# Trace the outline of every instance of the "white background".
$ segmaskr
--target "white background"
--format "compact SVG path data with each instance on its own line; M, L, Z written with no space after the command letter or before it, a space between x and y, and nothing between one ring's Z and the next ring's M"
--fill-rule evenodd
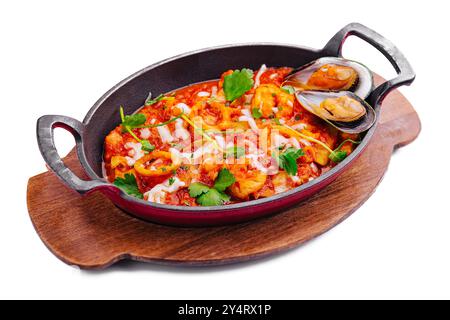
M71 4L61 1L2 1L0 5L0 100L3 135L0 161L2 170L0 226L0 298L250 298L450 298L450 282L449 137L449 38L450 24L445 1L306 1L185 1L178 3L166 1L78 1ZM401 90L413 104L421 117L423 129L417 140L394 154L388 172L374 195L351 217L326 234L302 247L285 254L261 261L229 267L194 269L155 266L139 263L122 264L101 272L80 271L61 262L47 250L35 232L28 217L25 198L27 179L45 169L35 138L35 121L42 114L63 114L82 120L92 104L107 90L120 80L143 67L173 55L200 48L231 43L264 41L299 44L319 48L340 28L352 21L364 23L394 42L403 52L415 69L418 78L412 86ZM351 39L345 44L344 55L360 60L385 77L395 74L387 62L378 52L357 40ZM67 153L74 146L70 134L58 130L57 144L61 153Z

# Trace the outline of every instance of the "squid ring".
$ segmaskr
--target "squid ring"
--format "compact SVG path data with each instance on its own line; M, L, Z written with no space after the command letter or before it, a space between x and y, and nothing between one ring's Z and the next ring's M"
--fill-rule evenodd
M179 157L172 153L164 151L155 151L145 155L134 163L134 168L140 175L149 177L166 175L177 169L181 164L181 160ZM157 159L168 160L172 161L170 165L164 165L156 167L154 166L147 168L145 164L149 161L154 160L159 160Z

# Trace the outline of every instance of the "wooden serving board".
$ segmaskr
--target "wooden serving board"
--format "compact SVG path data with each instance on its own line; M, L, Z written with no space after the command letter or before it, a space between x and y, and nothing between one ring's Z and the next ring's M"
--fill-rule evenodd
M364 203L374 191L384 175L394 148L403 146L413 141L420 132L420 121L412 105L396 90L383 103L381 116L375 135L366 150L349 170L345 171L338 179L316 195L294 208L270 217L231 226L199 228L184 228L159 225L143 221L130 216L116 207L101 192L82 197L67 188L49 171L33 177L28 181L27 200L29 213L35 229L46 246L59 258L66 263L86 269L105 268L119 260L130 259L139 261L191 265L214 265L245 261L284 251L297 246L325 232L342 221ZM65 158L66 164L81 176L85 176L74 151Z

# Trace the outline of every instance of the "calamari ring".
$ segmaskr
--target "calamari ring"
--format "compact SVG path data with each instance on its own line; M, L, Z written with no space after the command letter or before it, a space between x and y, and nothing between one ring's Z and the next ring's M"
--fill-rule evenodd
M111 159L111 169L113 169L119 167L119 166L124 167L128 167L128 163L125 157L123 156L112 156Z
M138 174L149 177L156 176L160 176L169 174L180 167L181 163L181 159L173 153L168 152L164 151L154 151L145 155L134 163L134 168ZM156 159L168 160L172 161L170 165L163 165L158 167L154 167L149 169L145 166L146 162L153 160L158 160Z

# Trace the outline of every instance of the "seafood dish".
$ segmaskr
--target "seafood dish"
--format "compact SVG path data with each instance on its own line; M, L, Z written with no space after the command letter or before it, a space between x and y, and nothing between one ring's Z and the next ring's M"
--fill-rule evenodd
M140 111L127 116L120 109L121 123L105 137L104 158L105 177L130 195L152 202L182 206L208 206L223 205L269 197L290 190L313 180L329 170L353 151L359 140L359 133L348 129L349 124L364 118L368 129L375 119L373 109L352 90L366 97L372 88L371 72L356 62L335 58L323 58L294 72L292 68L286 67L271 68L263 65L256 71L245 68L238 70L227 70L216 80L193 84L153 98L150 94Z

